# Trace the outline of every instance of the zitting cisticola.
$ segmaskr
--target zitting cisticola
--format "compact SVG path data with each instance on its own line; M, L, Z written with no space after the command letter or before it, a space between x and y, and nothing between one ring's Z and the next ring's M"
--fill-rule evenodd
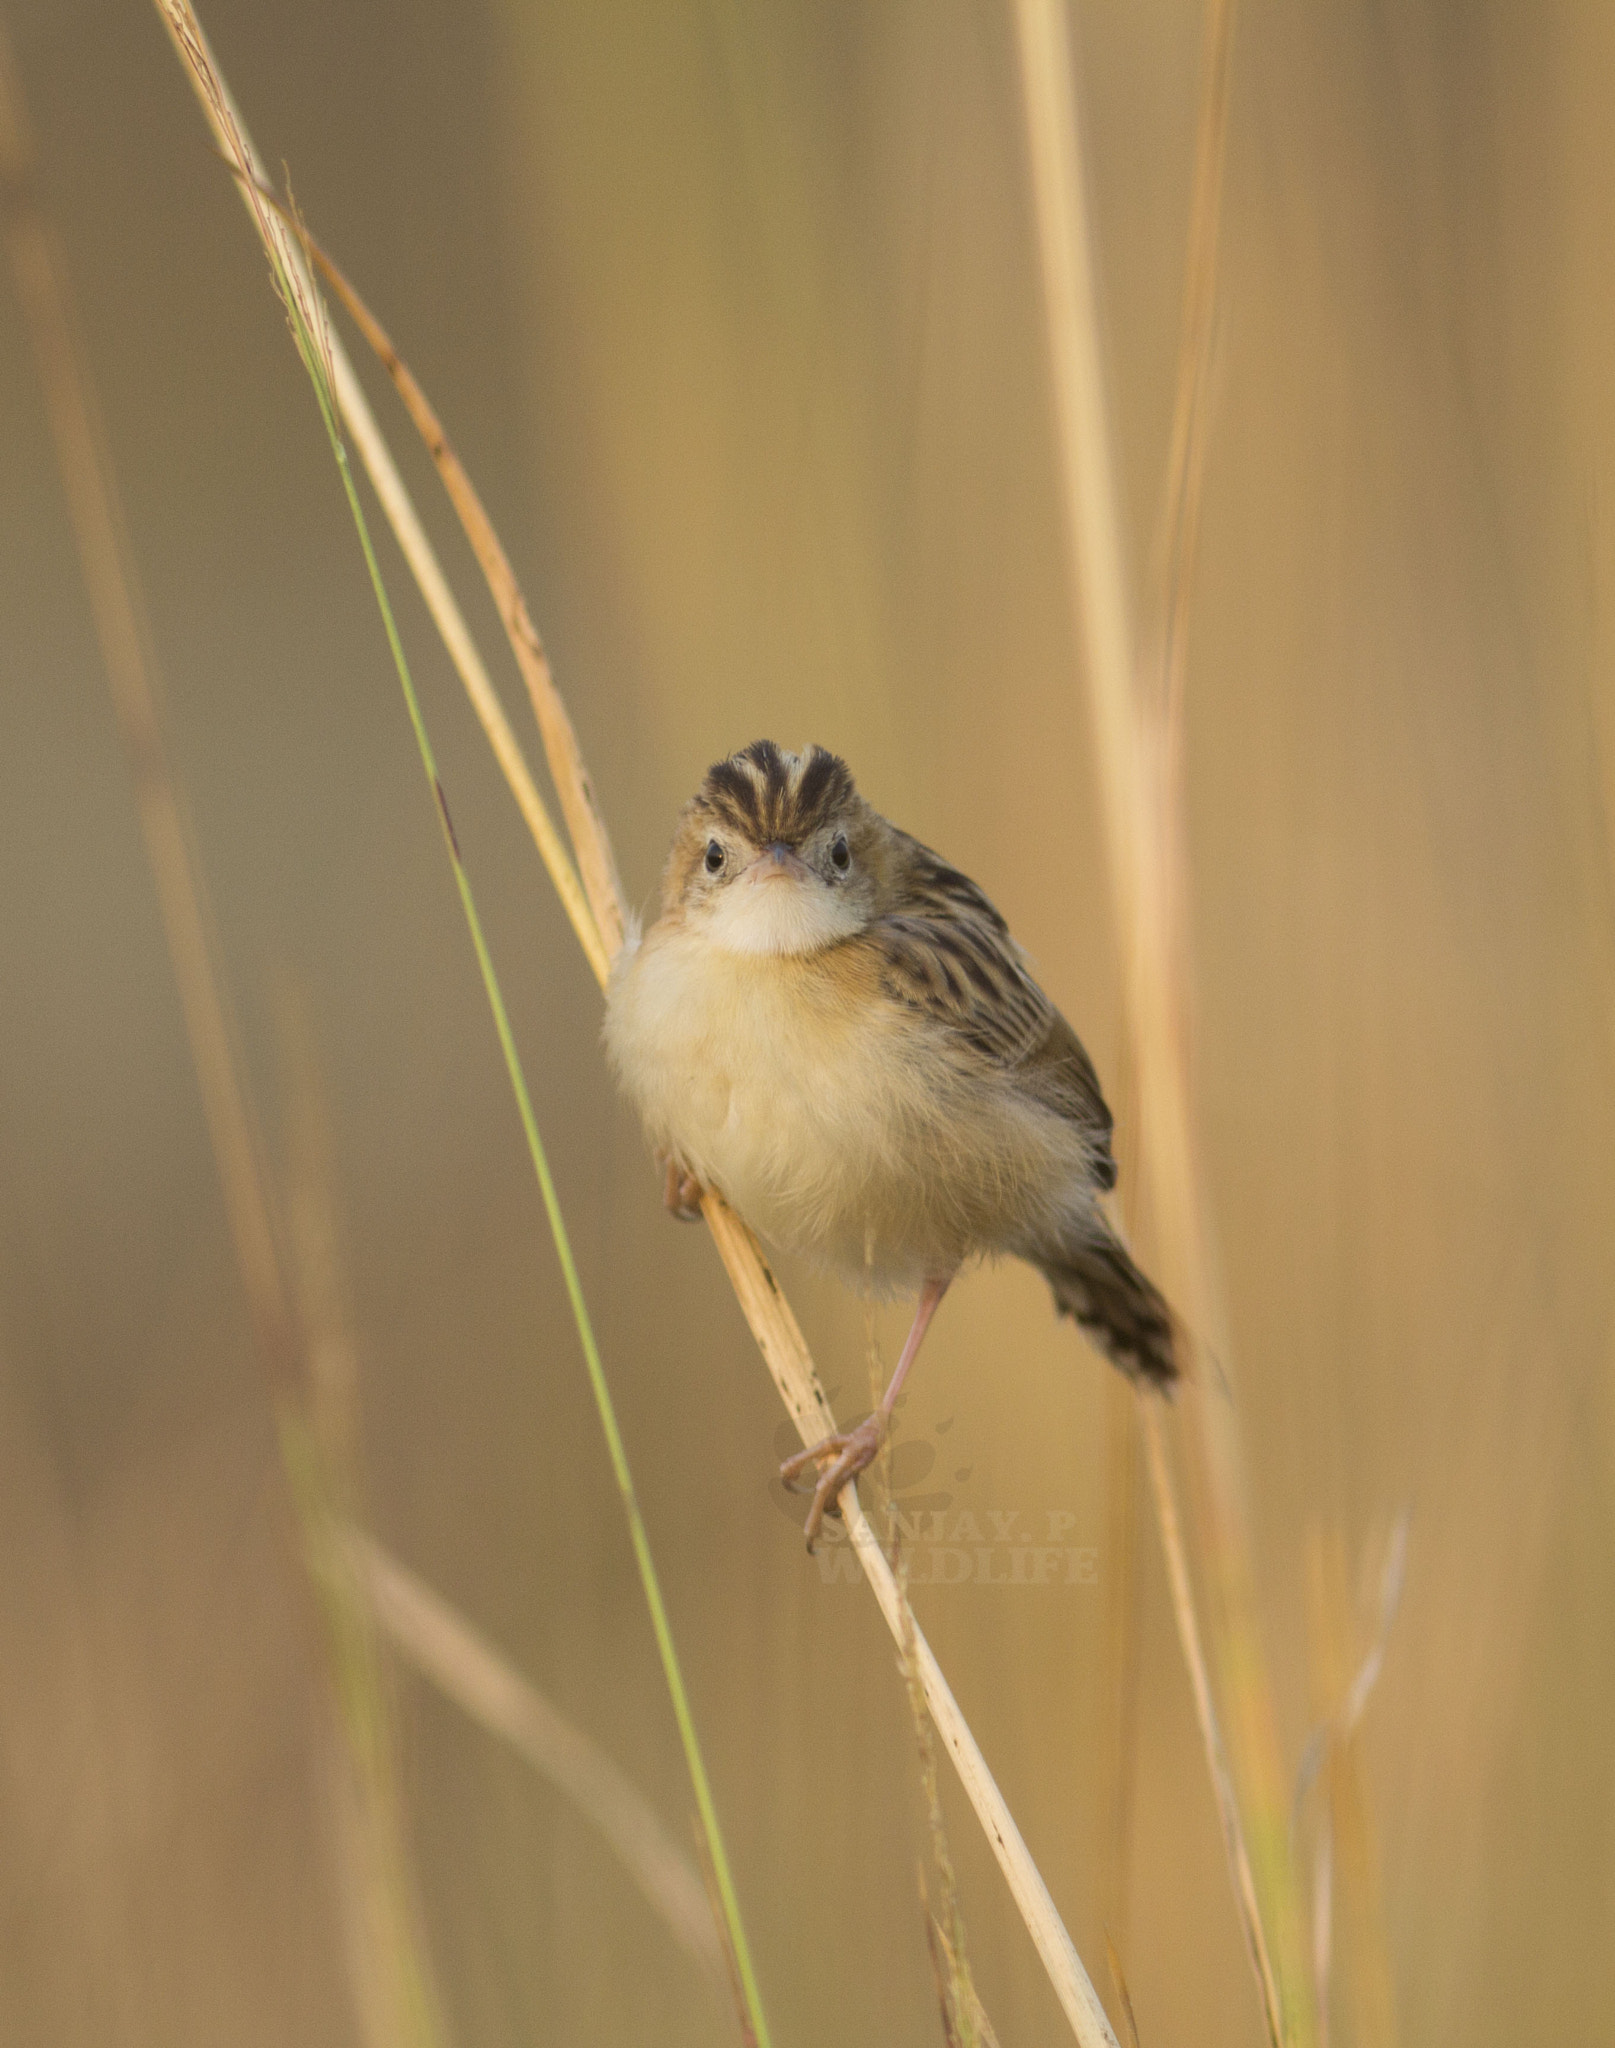
M1065 1019L1036 984L1002 917L976 884L872 810L840 759L817 746L798 756L763 740L713 767L681 816L663 876L661 917L618 956L608 991L605 1038L611 1060L667 1167L668 1206L694 1215L703 1188L715 1189L770 1242L814 1257L860 1289L919 1297L914 1321L881 1407L862 1424L786 1461L787 1480L819 1466L808 1543L844 1483L872 1460L931 1317L958 1268L974 1256L1018 1255L1045 1274L1057 1302L1128 1375L1166 1387L1178 1374L1172 1313L1106 1221L1098 1199L1115 1184L1110 1118L1090 1059Z

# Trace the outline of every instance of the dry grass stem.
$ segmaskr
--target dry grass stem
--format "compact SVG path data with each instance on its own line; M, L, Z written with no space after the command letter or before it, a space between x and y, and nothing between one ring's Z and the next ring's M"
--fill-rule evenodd
M1101 1899L1108 1942L1120 1956L1126 1952L1131 1903L1132 1839L1139 1739L1138 1692L1141 1662L1143 1580L1139 1570L1138 1424L1136 1392L1119 1373L1103 1375L1106 1443L1105 1482L1108 1569L1105 1575L1105 1658L1106 1724L1104 1733L1103 1818ZM1119 1170L1118 1201L1124 1233L1130 1241L1138 1234L1141 1176L1135 1171L1137 1092L1130 1040L1123 1028L1114 1094L1116 1158Z
M1233 38L1234 0L1207 0L1182 321L1162 535L1162 656L1161 725L1169 748L1169 820L1181 818L1181 754L1175 743L1181 734L1189 615L1207 437L1223 178Z
M312 1399L302 1406L287 1400L278 1412L282 1452L297 1515L303 1555L319 1605L335 1709L326 1733L327 1783L338 1851L337 1868L350 1977L362 2026L373 2048L433 2048L447 2038L442 2006L431 1971L422 1910L411 1858L401 1785L400 1744L391 1676L368 1607L343 1554L339 1535L359 1489L357 1471L331 1454L323 1440L318 1402Z
M1275 2043L1283 2038L1279 1989L1267 1947L1251 1865L1240 1821L1238 1798L1219 1725L1198 1624L1177 1502L1167 1456L1160 1403L1145 1399L1139 1403L1148 1466L1167 1567L1174 1614L1190 1679L1196 1714L1241 1917L1270 2032Z
M942 1948L940 1927L931 1909L922 1861L917 1870L919 1896L927 1942L927 1948L938 2005L944 2048L960 2048L959 2032L954 2018L955 1993Z
M1353 1672L1351 1665L1353 1618L1340 1532L1316 1524L1309 1530L1307 1588L1313 1700L1321 1724L1304 1760L1296 1799L1298 1815L1314 1776L1322 1773L1323 1793L1313 1854L1313 1950L1318 1983L1320 2041L1328 2040L1337 1911L1340 1918L1351 2010L1350 2039L1369 2048L1395 2048L1397 2028L1376 1842L1363 1765L1359 1725L1380 1673L1399 1601L1405 1565L1407 1522L1404 1516L1393 1529L1382 1575L1372 1640Z
M717 1934L725 1982L732 2011L737 2023L743 2048L760 2048L747 2005L744 1974L728 1929L721 1888L699 1821L692 1816L692 1834L714 1927Z
M363 301L322 248L305 234L307 251L384 365L431 454L484 573L526 685L591 906L608 960L622 946L627 922L626 902L612 849L575 732L509 559L470 479L419 384Z
M397 1790L389 1703L362 1609L327 1570L334 1504L344 1485L344 1468L308 1425L331 1294L312 1285L301 1316L282 1262L273 1201L215 961L210 918L164 742L151 647L135 567L85 356L77 338L63 264L37 191L25 114L7 40L0 29L0 172L7 244L25 313L102 656L124 746L249 1315L278 1413L300 1535L324 1616L336 1715L324 1739L350 1975L361 2022L371 2042L429 2048L443 2039L442 2017L425 1945Z
M350 1514L354 1420L353 1351L338 1311L339 1285L317 1131L306 1114L298 1118L286 1235L298 1285L288 1285L274 1203L213 953L211 920L163 737L155 663L113 471L71 310L63 264L37 191L32 148L8 42L0 26L0 184L6 243L25 313L110 690L122 734L243 1287L259 1348L304 1476L296 1490L304 1542L320 1588L344 1711L344 1735L326 1757L351 1973L368 2037L378 2043L441 2038L438 2003L427 1974L401 1820L383 1736L385 1680L367 1647L367 1610L340 1570L328 1538L338 1513ZM490 1722L596 1820L681 1943L709 1973L717 1950L698 1881L638 1794L582 1736L544 1750L544 1704L528 1688L517 1734L508 1715ZM430 1608L443 1689L464 1702L476 1689L466 1670L486 1679L484 1666L462 1660L460 1689L443 1672L457 1647L477 1640L452 1611L420 1589ZM394 1599L377 1618L402 1630L412 1582L395 1566ZM408 1645L421 1661L420 1626Z
M1103 813L1140 1107L1141 1160L1167 1284L1197 1352L1220 1327L1190 1086L1186 898L1176 760L1180 748L1181 686L1142 690L1131 628L1111 451L1072 54L1061 0L1017 0L1017 22L1074 597L1097 743ZM1242 1789L1254 1822L1254 1858L1226 1765L1208 1743L1214 1721L1197 1636L1182 1632L1193 1608L1175 1600L1246 1933L1270 2027L1280 2040L1310 2032L1310 2006L1298 1957L1297 1905L1283 1824L1282 1777L1256 1609L1239 1449L1230 1403L1201 1393L1192 1410L1199 1428L1199 1547L1213 1595L1214 1636ZM1210 12L1173 466L1168 485L1165 657L1180 666L1197 515L1215 268L1215 233L1227 98L1230 10L1215 0ZM1171 1566L1188 1597L1188 1572L1181 1555ZM1269 1933L1277 1935L1280 1969L1269 1952Z
M928 1646L916 1629L916 1652L928 1707L997 1857L1073 2031L1081 2043L1115 2043L1097 1995L996 1784ZM707 1196L703 1211L765 1361L804 1443L814 1441L837 1427L804 1341L750 1230L717 1197ZM879 1545L849 1487L841 1497L849 1538L895 1639L901 1643L904 1608ZM551 752L548 761L558 786L573 777L581 784L567 816L586 837L599 836L600 848L578 864L586 875L617 872L604 827L589 793L580 756ZM396 532L395 501L403 486L381 490L370 437L380 438L366 407L364 433L348 406L340 345L332 342L338 392L359 450ZM196 69L180 26L193 18L181 0L156 0L193 78ZM231 130L197 86L222 147L232 154ZM571 919L602 982L606 973L576 916ZM251 156L244 183L264 184L258 160ZM483 558L484 572L495 585L504 556L496 562ZM505 753L495 749L509 780L513 771ZM382 473L395 480L397 472L388 455ZM249 205L264 206L259 190L249 191ZM404 552L414 567L416 555L406 544ZM443 616L433 603L433 614L443 630ZM467 528L475 547L479 532Z
M306 1359L309 1438L299 1456L312 1456L319 1495L304 1525L317 1578L349 1678L350 1716L360 1727L385 1733L392 1720L391 1696L374 1641L378 1635L480 1727L504 1741L566 1797L607 1842L676 1940L714 1984L722 1980L723 1963L701 1880L640 1791L596 1744L565 1720L451 1605L398 1562L361 1528L357 1347L348 1324L336 1219L328 1122L321 1105L312 1040L301 1005L288 988L279 1004L288 1116L287 1230ZM356 1832L355 1868L383 1876L399 1859L377 1858L369 1844L401 1836L402 1818L390 1761L395 1744L387 1737L368 1796L350 1771L335 1771L338 1823ZM349 1906L361 1930L377 1921L377 1906L398 1908L375 1882ZM382 2028L377 2041L397 2040L397 2031ZM359 1944L359 1961L376 1949Z
M477 647L339 337L328 335L330 377L341 414L409 567L536 844L592 970L603 983L608 963L608 951L576 868L545 805ZM192 9L181 0L156 0L157 8L196 91L218 147L228 163L242 166L238 181L246 206L277 267L283 268L311 307L317 301L299 236L265 200L267 176Z
M1107 1570L1105 1576L1106 1700L1103 1867L1104 1918L1119 1951L1125 1948L1130 1888L1133 1803L1137 1758L1139 1656L1135 1423L1136 1397L1120 1375L1111 1373L1105 1381Z
M1101 800L1118 927L1131 974L1132 935L1139 927L1142 852L1140 746L1134 687L1134 651L1118 525L1091 256L1068 36L1062 0L1017 0L1016 19L1049 343L1073 592L1081 597L1079 618L1101 770ZM1137 1003L1129 989L1129 1024L1136 1034ZM1147 1086L1145 1061L1138 1059L1140 1095Z
M998 2038L972 1981L966 1973L963 1983L969 2022L977 2048L999 2048ZM934 1970L940 1982L950 1980L955 1969L956 1959L945 1928L936 1916L930 1915L927 1920L927 1937Z
M501 1738L556 1787L590 1820L691 1958L716 1985L724 1982L724 1965L700 1874L672 1839L648 1801L597 1744L570 1723L452 1607L361 1530L349 1530L345 1544L350 1566L377 1624L397 1651L474 1721Z
M1140 2038L1135 2014L1118 1947L1107 1927L1106 1934L1107 1959L1117 1996L1118 2006L1122 2017L1126 2048L1140 2048Z
M1078 2041L1116 2044L1107 2017L1043 1881L931 1649L903 1599L879 1543L860 1506L854 1486L840 1495L847 1535L899 1650L911 1629L914 1656L932 1723L952 1760ZM816 1441L837 1425L796 1320L751 1231L718 1196L708 1193L702 1210L779 1395L804 1443Z
M286 1122L285 1214L290 1282L302 1341L303 1383L298 1396L281 1404L281 1440L311 1583L319 1599L337 1711L326 1730L326 1787L339 1850L337 1865L349 1972L362 2026L372 2048L417 2041L424 2048L447 2038L442 2006L428 1966L424 1916L410 1856L401 1779L397 1710L392 1679L364 1593L344 1557L341 1534L362 1508L357 1351L347 1314L338 1240L331 1151L312 1042L301 1004L288 985L279 1007Z
M307 372L346 498L439 825L566 1290L631 1545L745 1995L749 2028L766 2048L768 2031L711 1788L626 1450L502 989L450 815L434 748L348 456L325 309L306 264L300 223L294 212L269 203L234 108L188 0L158 0L159 9L238 182L268 258L274 286L286 312L293 342Z
M297 1343L280 1264L274 1220L262 1172L260 1143L239 1077L228 1010L212 962L211 919L162 737L155 661L127 530L86 358L78 337L64 265L37 188L32 145L9 44L0 28L0 183L5 239L31 342L95 628L134 788L140 821L226 1206L227 1218L260 1353L279 1393L291 1388L297 1377Z
M904 1623L900 1652L900 1666L914 1730L933 1859L941 1895L941 1914L932 1915L923 1864L920 1869L920 1887L946 2037L964 2048L981 2048L976 2016L979 2005L967 1959L957 1880L941 1801L934 1744L915 1652L913 1612L907 1600L907 1566L900 1554L894 1560Z

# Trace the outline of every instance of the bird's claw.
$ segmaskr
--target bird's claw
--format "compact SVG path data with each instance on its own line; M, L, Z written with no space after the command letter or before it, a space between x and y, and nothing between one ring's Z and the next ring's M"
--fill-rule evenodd
M812 1553L825 1513L839 1513L838 1497L842 1488L869 1465L878 1454L886 1435L887 1419L879 1409L850 1431L831 1435L786 1459L780 1467L780 1478L788 1490L797 1492L796 1482L810 1466L818 1466L818 1476L804 1530L807 1550Z
M703 1189L699 1181L684 1169L676 1159L670 1156L665 1159L665 1174L663 1196L664 1205L668 1212L678 1220L691 1222L700 1220Z

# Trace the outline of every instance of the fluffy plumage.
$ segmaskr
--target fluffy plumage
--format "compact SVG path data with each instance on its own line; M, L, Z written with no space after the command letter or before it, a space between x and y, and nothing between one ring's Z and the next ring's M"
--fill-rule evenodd
M619 957L608 992L605 1038L611 1061L677 1180L717 1188L767 1239L830 1265L854 1287L916 1295L975 1256L1018 1255L1044 1271L1060 1309L1076 1318L1121 1368L1164 1384L1176 1375L1171 1312L1111 1230L1095 1198L1115 1184L1110 1118L1092 1064L1069 1025L1035 982L1003 919L978 886L869 807L842 761L817 746L798 756L763 740L713 767L681 816L663 877L661 917Z

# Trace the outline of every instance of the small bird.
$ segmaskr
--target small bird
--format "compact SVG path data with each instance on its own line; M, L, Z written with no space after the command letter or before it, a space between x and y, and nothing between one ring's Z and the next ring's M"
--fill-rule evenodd
M876 812L857 791L845 762L817 745L798 755L763 739L713 766L680 817L662 879L661 917L626 943L609 979L604 1036L609 1059L665 1169L665 1203L677 1217L695 1219L704 1189L716 1190L772 1244L807 1255L866 1293L918 1297L914 1320L880 1407L853 1430L825 1438L781 1466L788 1486L817 1467L807 1547L847 1481L873 1461L933 1314L960 1267L977 1256L1018 1255L1045 1275L1060 1313L1070 1315L1131 1378L1167 1390L1178 1375L1174 1316L1098 1206L1115 1182L1110 1117L1091 1061L1068 1023L1036 983L1003 918L976 884Z

